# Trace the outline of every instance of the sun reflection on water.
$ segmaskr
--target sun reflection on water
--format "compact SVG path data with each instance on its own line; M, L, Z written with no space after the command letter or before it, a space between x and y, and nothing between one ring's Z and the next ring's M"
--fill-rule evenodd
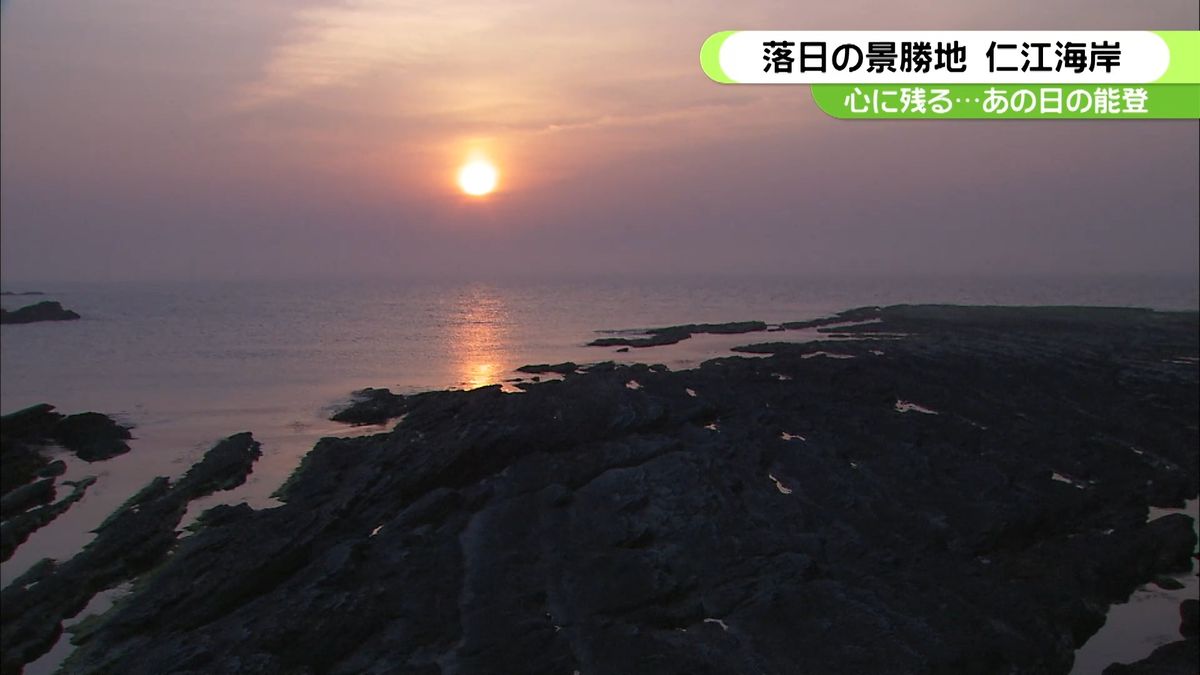
M499 381L496 375L497 369L494 364L486 363L481 363L470 367L467 379L466 378L465 385L468 389L472 389L498 383Z
M458 297L450 331L450 349L461 386L467 390L501 383L509 363L509 321L508 310L500 294L487 285L476 285L467 289Z

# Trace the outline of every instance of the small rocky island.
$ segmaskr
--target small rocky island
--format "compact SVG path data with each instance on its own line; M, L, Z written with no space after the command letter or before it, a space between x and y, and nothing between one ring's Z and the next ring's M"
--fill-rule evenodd
M496 387L401 396L381 389L364 390L340 420L361 425L397 420L390 432L320 441L279 493L281 507L220 506L202 514L196 533L176 541L172 532L185 501L222 484L188 478L150 484L72 562L47 562L3 590L3 666L12 673L50 647L58 625L92 593L146 568L129 595L71 637L78 647L64 666L70 673L1068 673L1075 650L1104 624L1107 608L1153 578L1189 570L1196 543L1191 518L1178 513L1148 521L1148 507L1179 507L1200 488L1198 315L1129 309L901 307L859 309L821 323L829 339L804 343L771 341L678 373L654 365L544 364L526 370L562 375L509 395ZM1155 653L1155 668L1194 668L1194 618L1184 641ZM227 439L233 481L243 476L257 448L248 434ZM649 333L657 343L718 329L701 325ZM644 347L636 338L600 346ZM732 332L764 330L751 322Z
M73 311L63 308L59 302L53 301L43 301L13 310L0 309L0 324L23 324L50 321L62 321L77 320L81 318L79 314Z

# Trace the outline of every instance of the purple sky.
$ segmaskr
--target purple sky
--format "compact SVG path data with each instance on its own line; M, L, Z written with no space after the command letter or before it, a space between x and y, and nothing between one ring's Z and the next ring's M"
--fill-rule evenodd
M364 0L321 3L135 0L55 2L5 2L2 25L2 273L4 281L293 277L724 273L878 274L1198 274L1200 126L1196 121L1092 122L845 122L824 117L804 87L723 86L710 82L698 67L698 47L709 33L724 29L1197 29L1195 1L1019 0L982 7L959 1L899 3L627 2L417 3ZM485 199L465 199L454 186L454 172L473 151L487 154L501 170L501 190Z

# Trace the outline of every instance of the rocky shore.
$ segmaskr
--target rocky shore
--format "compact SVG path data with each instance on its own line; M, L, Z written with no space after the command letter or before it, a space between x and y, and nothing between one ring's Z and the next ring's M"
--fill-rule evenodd
M131 579L159 564L178 541L177 528L190 501L217 491L230 489L243 483L260 454L259 445L249 433L241 433L222 440L176 482L162 476L153 480L95 529L95 538L70 560L59 562L45 558L0 591L0 644L0 672L15 672L51 647L62 632L62 621L78 614L97 593ZM222 509L211 509L202 522L218 522Z
M3 591L3 669L12 673L47 649L62 619L80 610L85 593L140 574L130 594L72 638L79 646L64 666L71 673L1003 673L1067 673L1075 650L1103 624L1107 607L1160 575L1189 569L1196 542L1191 519L1179 513L1147 522L1148 506L1179 506L1200 489L1198 314L1124 309L901 307L859 309L822 321L779 326L828 330L831 339L805 343L770 342L683 372L650 365L546 364L525 371L562 375L508 395L496 387L401 396L382 389L365 390L336 419L360 425L399 420L384 434L322 439L279 493L282 506L256 511L243 504L205 511L195 534L177 540L173 530L188 499L241 477L252 442L247 433L230 439L229 481L160 479L133 499L74 560L40 565ZM726 329L705 324L662 329L598 346L640 347L701 332L759 332L766 324L748 322Z
M54 472L58 469L45 453L45 448L52 445L60 446L87 462L101 461L130 451L126 441L132 438L129 428L100 413L89 412L66 415L58 412L50 404L38 404L0 417L0 466L4 467L0 492L6 494L16 487L29 482L36 475L47 471Z
M93 412L63 415L48 404L40 404L0 417L0 547L0 561L7 561L32 533L48 524L84 497L86 491L95 481L94 476L75 481L56 481L67 470L63 459L52 459L47 453L47 447L58 446L87 462L101 461L129 451L130 428L119 424L108 416ZM71 488L69 494L55 502L56 497L61 487Z

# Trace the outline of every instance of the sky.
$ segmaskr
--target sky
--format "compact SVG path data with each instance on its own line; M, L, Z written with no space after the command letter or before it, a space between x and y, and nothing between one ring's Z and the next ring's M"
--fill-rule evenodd
M1200 125L1195 121L838 121L819 112L805 86L732 86L713 83L698 68L698 47L711 32L732 29L1196 29L1200 20L1195 0L1058 0L870 2L463 2L171 0L19 0L3 3L0 48L0 276L4 282L388 277L633 276L763 273L806 275L1196 275L1200 262ZM466 197L455 185L456 168L481 153L500 169L500 189L485 198Z

